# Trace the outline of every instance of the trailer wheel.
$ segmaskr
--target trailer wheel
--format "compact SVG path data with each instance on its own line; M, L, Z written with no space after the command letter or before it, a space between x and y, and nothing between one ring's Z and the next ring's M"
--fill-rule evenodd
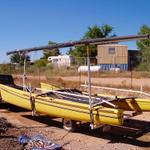
M3 101L0 95L0 103L3 103Z
M103 133L108 132L111 130L111 126L109 125L104 125L102 128L102 132L105 132Z
M63 128L68 131L71 132L75 131L76 127L76 121L68 119L63 119Z

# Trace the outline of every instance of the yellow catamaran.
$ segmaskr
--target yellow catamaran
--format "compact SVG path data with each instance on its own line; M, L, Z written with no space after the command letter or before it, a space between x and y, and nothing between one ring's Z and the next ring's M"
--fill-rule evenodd
M117 108L121 109L125 111L130 111L143 112L150 111L150 101L149 99L145 99L134 97L117 97L115 101L115 96L110 95L96 94L100 97L101 97L105 98L109 100L109 99L113 99L114 100L110 102L113 103L116 107ZM57 87L46 83L40 83L41 85L41 89L50 90L56 90L61 89ZM112 106L107 104L108 103L103 103L102 105L109 108L114 106Z
M6 86L8 85L2 85L1 83L0 87L2 99L6 102L20 107L25 108L30 110L33 109L32 101L34 101L34 109L38 112L43 113L48 115L76 121L83 121L90 122L89 106L88 101L88 97L80 94L75 91L68 92L62 91L51 91L43 94L38 94L32 93L25 91L12 87ZM112 108L108 108L100 105L96 106L96 104L94 108L93 106L93 110L94 124L99 124L99 123L103 124L122 125L123 123L123 111L119 109ZM98 103L100 100L96 99L94 100Z

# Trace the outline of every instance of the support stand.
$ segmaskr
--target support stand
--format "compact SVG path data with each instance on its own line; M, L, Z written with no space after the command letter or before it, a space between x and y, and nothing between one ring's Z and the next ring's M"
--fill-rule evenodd
M26 90L26 86L25 82L26 78L26 55L24 54L25 55L24 58L24 66L23 79L23 90L25 91Z
M90 50L89 49L89 45L86 45L87 51L87 58L88 72L88 86L89 100L89 104L90 118L90 125L91 129L94 129L94 118L92 108L92 104L93 102L91 96L91 78L90 63L90 54L89 56Z

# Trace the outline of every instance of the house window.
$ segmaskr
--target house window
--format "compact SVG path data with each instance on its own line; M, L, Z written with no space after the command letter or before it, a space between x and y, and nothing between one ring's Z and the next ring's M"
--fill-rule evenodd
M112 54L110 55L115 54L115 48L109 48L108 50L108 54Z

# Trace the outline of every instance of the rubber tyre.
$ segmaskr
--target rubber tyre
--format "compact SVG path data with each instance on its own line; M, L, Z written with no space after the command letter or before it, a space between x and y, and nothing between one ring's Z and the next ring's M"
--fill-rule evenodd
M102 129L103 132L105 133L110 131L111 130L111 126L109 125L104 125Z
M76 127L76 122L74 120L64 119L63 119L62 123L63 121L63 128L67 131L71 132L75 131Z

